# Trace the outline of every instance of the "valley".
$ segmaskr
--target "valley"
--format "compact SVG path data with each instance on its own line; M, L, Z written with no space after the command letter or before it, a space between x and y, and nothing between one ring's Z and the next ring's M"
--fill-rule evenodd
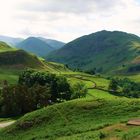
M97 52L92 54L92 58L93 64L89 63L81 65L80 63L84 61L86 57L89 58L89 54L85 54L90 51L90 49L85 52L84 47L86 43L81 45L82 50L80 50L83 57L79 56L77 57L73 52L73 47L75 52L79 50L79 41L83 40L81 38L65 45L61 48L52 52L48 55L46 60L31 53L10 46L3 42L0 42L0 76L1 88L4 89L2 84L6 80L8 84L7 88L11 91L7 96L15 98L15 104L20 104L16 99L25 100L27 106L21 106L22 110L18 109L13 103L11 103L15 108L6 116L0 116L0 140L11 140L9 139L19 140L77 140L138 140L140 136L140 126L131 125L127 125L127 122L132 119L140 118L140 99L129 95L127 96L118 94L124 92L125 86L133 87L133 85L139 85L140 79L140 72L139 70L127 72L131 66L139 66L139 60L133 65L132 62L139 57L139 41L140 41L139 37L118 32L112 33L108 36L113 36L113 39L107 38L109 32L104 31L91 35L90 42L86 35L83 42L86 42L85 38L89 44L97 47L92 49ZM112 92L109 88L113 79L116 80L115 78L125 79L126 85L121 84L117 86L118 90ZM39 103L35 109L31 106L34 102L33 94L37 94L39 99ZM27 99L22 96L15 97L16 92L30 97L32 100ZM105 46L101 43L101 51L99 47L100 46L99 39L101 39L106 38L103 42L109 42ZM50 92L55 93L54 90L59 93L58 95L58 99L52 96L50 99ZM3 104L4 104L3 99L0 99L1 113L4 109ZM115 44L118 49L115 53L112 44ZM123 40L115 41L123 36L126 40ZM137 41L136 45L129 43L134 41ZM103 66L103 70L97 71L101 66ZM132 95L135 90L130 89ZM107 57L110 61L105 63ZM16 90L12 91L13 85ZM49 86L54 88L50 91ZM3 89L0 94L4 94ZM138 90L136 90L137 94L140 94ZM71 97L66 97L71 93ZM44 99L48 102L44 104ZM51 100L52 104L47 104ZM50 60L54 60L56 62L51 62ZM12 114L13 112L15 116L13 118ZM123 52L126 47L127 51ZM82 91L87 92L85 95ZM12 101L8 98L9 103ZM69 86L71 92L69 94ZM60 57L57 60L56 57ZM40 105L42 102L43 106Z

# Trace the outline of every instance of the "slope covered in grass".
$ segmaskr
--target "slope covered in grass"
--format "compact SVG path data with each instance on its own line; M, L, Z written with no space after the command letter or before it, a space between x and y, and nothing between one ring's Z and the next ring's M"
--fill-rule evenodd
M0 42L0 82L4 80L6 80L10 83L14 84L16 82L21 71L27 68L30 68L39 70L52 72L53 73L68 72L71 71L62 64L54 63L50 62L46 62L45 60L34 55L26 52L24 50L20 50L12 48L10 46L3 42Z
M126 128L125 122L131 118L136 117L140 117L140 101L133 99L131 100L122 98L118 99L98 99L93 97L89 99L80 99L67 102L50 106L25 115L20 119L13 125L6 128L0 131L0 139L3 138L6 140L13 139L17 140L20 139L24 140L29 139L35 139L40 140L44 139L53 140L53 139L66 140L74 139L81 140L83 137L87 140L99 140L102 138L107 138L111 135L105 131L106 127L110 127L119 124L123 124ZM130 136L126 133L132 129L134 132L138 131L137 133L133 133L132 139L140 134L137 127L128 127L127 131L120 128L117 132L117 127L112 137L118 137L121 139L126 135Z
M47 60L49 60L59 62L66 64L67 64L73 68L79 68L83 70L94 70L96 67L96 71L99 72L103 73L107 73L118 70L121 71L124 69L128 70L128 69L131 65L134 66L138 64L138 58L137 58L140 54L140 37L130 34L123 32L116 31L112 32L108 31L101 31L95 33L78 38L67 44L64 47L57 51L51 53L47 56Z
M13 49L8 45L4 42L1 42L0 40L0 53L3 52L10 50L15 50Z
M22 50L16 50L14 51L7 51L0 53L0 66L10 66L23 67L27 66L28 67L33 67L33 68L37 67L41 67L42 65L41 61L35 56L33 55L31 55L26 52Z

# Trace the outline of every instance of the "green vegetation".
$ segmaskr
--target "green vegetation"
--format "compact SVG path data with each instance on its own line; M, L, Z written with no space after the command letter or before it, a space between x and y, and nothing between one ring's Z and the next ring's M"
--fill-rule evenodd
M65 45L64 47L57 51L53 52L48 55L46 59L48 60L62 63L67 64L74 69L80 69L86 71L90 73L115 73L116 71L120 73L128 73L138 71L139 60L138 57L140 53L140 39L139 37L132 34L128 34L123 32L114 31L114 32L105 31L102 31L95 33L81 37ZM133 68L129 68L132 67L133 65Z
M36 57L37 56L28 53L22 50L18 50L10 47L10 46L3 42L0 42L0 88L1 86L2 81L7 80L9 84L14 84L16 83L18 79L18 75L24 70L28 68L36 69L42 71L46 71L54 73L70 72L71 71L62 64L55 63L51 62L46 62L44 59Z
M109 88L110 93L112 93L119 96L124 96L132 98L132 97L135 98L139 98L140 96L140 83L138 83L128 80L130 79L124 78L126 79L113 79L110 81Z
M0 115L5 117L10 116L15 116L27 113L40 108L56 103L78 98L85 97L87 93L87 88L83 85L85 84L78 83L74 85L71 87L67 80L64 76L57 76L54 74L42 72L39 72L31 70L25 70L19 77L18 84L13 86L9 86L7 82L8 81L4 81L2 89L0 91Z
M80 99L67 102L47 107L37 111L27 114L17 121L15 124L0 131L0 139L5 135L5 140L12 139L12 138L17 139L51 139L49 140L56 139L62 140L73 139L79 139L84 138L88 140L98 139L98 140L102 138L103 135L107 139L110 135L110 133L106 134L104 129L109 126L111 126L120 123L124 124L128 119L135 117L140 117L140 101L138 100L118 99L98 99L94 98L88 99ZM118 137L123 138L126 133L131 130L132 126L129 126L127 131L121 129L117 131L117 126L115 132L114 137ZM133 134L133 138L139 135L138 127L133 129L134 132L138 132Z
M0 40L0 53L3 52L10 50L8 51L13 50L15 49L13 49L8 45L4 42L1 42Z
M22 50L16 50L14 51L7 51L0 53L0 66L3 67L10 66L14 67L15 66L17 68L21 68L21 69L25 67L29 67L34 68L43 67L43 64L42 63L36 56L28 54L28 53Z
M12 139L17 140L44 140L42 139L52 140L107 140L111 139L116 140L138 140L140 136L140 126L133 126L127 125L127 121L133 118L140 118L139 81L139 70L137 70L139 63L139 43L140 45L139 37L133 35L120 32L111 32L103 31L80 38L68 44L63 48L55 53L62 52L61 56L65 55L69 57L63 59L69 63L60 64L53 62L47 62L43 59L37 57L22 50L18 50L7 47L1 47L0 52L0 99L0 113L1 117L5 116L6 117L13 115L17 116L21 114L24 115L20 118L0 118L0 123L12 120L17 120L15 123L7 127L0 129L0 140L8 140ZM75 69L79 68L88 73L84 73L79 71L72 72L67 64L71 67ZM112 77L109 73L118 71L115 76L120 78ZM101 73L108 73L108 75L101 75ZM71 49L69 51L68 45ZM123 79L126 77L130 79ZM67 54L67 48L69 52Z

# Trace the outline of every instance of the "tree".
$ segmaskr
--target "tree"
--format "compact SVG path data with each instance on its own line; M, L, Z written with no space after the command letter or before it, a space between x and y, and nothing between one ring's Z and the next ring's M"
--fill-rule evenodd
M82 83L78 82L79 83L74 84L72 88L72 94L71 98L74 99L78 98L85 97L88 91L88 90L85 85L86 84Z
M116 92L118 89L118 83L116 79L112 79L109 84L109 88L108 86L109 91L114 92Z
M66 78L62 76L57 76L54 74L42 72L39 72L27 70L28 71L25 71L20 75L19 80L19 84L24 85L25 85L31 88L32 87L36 84L43 86L47 85L48 86L50 87L50 91L51 97L52 102L55 102L65 100L69 100L71 96L70 87L70 86Z

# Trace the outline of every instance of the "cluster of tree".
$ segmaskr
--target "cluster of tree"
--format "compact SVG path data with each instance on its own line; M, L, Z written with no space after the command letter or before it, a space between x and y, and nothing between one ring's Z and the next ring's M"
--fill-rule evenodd
M128 72L136 72L140 71L140 65L135 65L137 66L133 66L129 68L128 67Z
M38 72L31 70L25 70L19 77L19 79L18 84L13 86L9 85L3 87L0 91L0 115L9 116L13 116L27 113L28 112L41 108L50 104L53 104L57 102L60 102L72 99L79 98L86 96L87 90L87 89L84 84L80 83L78 83L72 86L69 84L66 78L62 76L58 76L54 74L42 72Z
M108 88L110 92L120 96L123 96L133 98L140 98L140 83L137 83L132 81L126 78L124 79L122 79L115 78L111 80Z
M99 74L103 72L103 68L102 67L98 68L94 67L96 68L94 68L86 71L84 72L92 75Z

